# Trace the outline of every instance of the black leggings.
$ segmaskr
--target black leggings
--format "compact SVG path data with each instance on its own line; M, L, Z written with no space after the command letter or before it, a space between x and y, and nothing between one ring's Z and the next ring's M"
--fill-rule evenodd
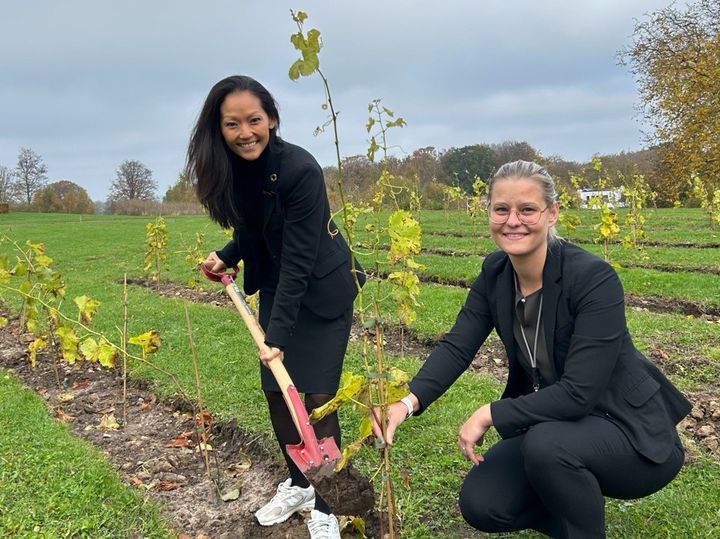
M271 422L289 471L293 486L306 488L311 484L289 456L285 446L298 444L301 440L281 392L273 391L264 391L269 407ZM334 438L338 448L341 447L341 433L337 413L332 413L313 425L316 436L319 440L329 436ZM316 394L305 394L305 407L308 413L332 399L335 395L314 393ZM315 495L315 509L328 514L332 511L321 497Z
M485 455L485 461L473 466L462 486L459 503L463 517L473 527L486 532L508 532L531 528L555 538L600 538L605 536L604 496L623 499L641 498L657 491L671 481L679 471L684 461L684 451L678 443L665 463L657 464L637 453L621 430L610 421L601 417L589 416L576 422L549 422L537 424L521 436L502 440L491 447Z

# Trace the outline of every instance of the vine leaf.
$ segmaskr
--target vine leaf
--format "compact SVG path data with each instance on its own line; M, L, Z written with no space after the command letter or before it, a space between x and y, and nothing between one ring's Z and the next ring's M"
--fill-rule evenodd
M141 346L144 355L157 351L161 343L161 338L159 332L155 330L151 330L142 334L132 337L128 341L129 343Z
M359 452L365 441L372 433L372 425L370 420L367 416L362 419L358 428L358 437L355 441L348 445L343 449L341 457L334 468L335 472L342 470L347 463L353 456Z
M81 321L85 324L90 324L100 305L100 302L85 295L74 298L74 302L79 309Z
M43 349L46 345L46 341L40 338L33 340L28 347L28 360L32 368L36 367L37 351Z
M318 421L330 414L338 410L341 405L354 397L361 389L365 380L364 376L347 372L343 372L341 376L340 386L334 398L318 408L313 409L309 417L311 421Z
M59 340L60 349L63 359L70 365L81 359L78 349L78 344L79 340L77 335L72 327L64 324L56 329L55 334Z
M117 352L104 337L101 338L99 343L92 337L87 337L80 345L80 350L83 356L90 362L99 362L103 367L110 368L114 367L116 363Z

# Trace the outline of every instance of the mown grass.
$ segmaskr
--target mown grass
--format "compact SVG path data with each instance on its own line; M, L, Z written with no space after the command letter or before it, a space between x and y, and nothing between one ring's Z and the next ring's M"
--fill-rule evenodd
M0 369L0 489L0 536L23 538L128 538L141 536L147 538L169 538L174 536L159 516L157 509L124 486L98 450L69 434L66 428L50 419L44 401L32 391L21 387L6 371Z
M685 244L691 242L698 245L720 243L720 229L712 226L709 216L701 210L696 209L678 208L676 209L654 209L647 213L645 227L649 241L656 242ZM436 233L440 232L473 236L486 234L487 220L482 214L475 222L467 213L455 211L446 214L441 210L431 211L425 210L420 212L419 219L425 233ZM593 226L599 222L597 210L584 209L582 210L564 210L564 212L578 216L582 222L574 232L567 233L562 226L558 227L559 234L571 240L576 239L591 241L598 235ZM627 232L623 223L627 210L618 208L618 222L621 228L621 234L615 239L620 240ZM364 218L382 221L384 213Z
M608 260L621 265L642 265L665 266L690 270L719 272L720 268L720 258L712 256L713 251L680 247L665 247L647 246L642 250L625 248L618 244L611 246ZM423 251L440 250L444 252L454 252L459 256L483 255L496 250L496 246L488 235L480 237L464 236L460 237L434 234L424 234L422 240ZM604 256L603 246L595 243L580 243L583 248L600 256Z
M404 521L403 537L457 537L457 530L468 531L456 509L457 494L466 465L456 450L457 428L479 404L498 397L501 388L490 377L466 372L436 405L401 428L393 448L398 498ZM137 277L142 274L144 226L151 218L100 216L91 217L10 214L0 222L0 231L23 243L27 239L44 242L56 268L66 277L69 298L85 293L103 302L93 326L116 341L121 320L122 273ZM237 314L228 308L209 304L189 304L189 309L198 356L204 400L218 419L236 419L245 428L269 439L271 432L257 374L256 351ZM608 501L608 536L613 537L717 537L720 501L720 464L701 459L684 469L679 478L658 494L632 503ZM674 314L649 314L628 309L628 322L639 346L645 349L664 344L672 345L676 361L685 349L700 357L707 373L699 369L671 374L684 388L697 388L717 372L720 326ZM131 335L155 328L163 337L162 349L148 358L154 364L175 374L183 388L194 387L182 300L160 297L144 287L131 286L129 293ZM186 248L193 243L196 230L206 232L206 250L222 246L228 239L202 216L167 218L170 241L169 250L170 270L163 277L180 283L198 275L184 260ZM422 338L435 339L450 327L467 293L463 288L423 283L418 318L414 329ZM160 394L174 394L178 390L162 375L148 367L131 362L134 375L152 379ZM669 282L668 287L646 287L646 293L678 295L671 273L657 272L652 278ZM359 418L348 410L340 411L345 442L352 440ZM346 361L346 369L358 372L364 368L359 345L352 342ZM417 372L423 358L408 357L391 361L408 372ZM359 458L359 466L371 473L377 464L369 449ZM438 260L437 270L454 267L459 258ZM72 512L66 515L68 529L82 524ZM627 288L634 277L630 269L619 272ZM475 277L480 265L463 269L461 274ZM717 296L708 288L703 297L717 304ZM27 473L42 477L43 469L30 466ZM403 489L402 472L407 471L410 490ZM218 290L217 283L202 283L204 288ZM650 277L638 272L640 284ZM0 497L8 487L5 483L0 484ZM452 219L463 220L463 214L452 214ZM433 215L442 224L442 211ZM369 294L375 286L370 282L365 291ZM12 253L6 243L1 252ZM6 458L7 449L1 450L0 458Z

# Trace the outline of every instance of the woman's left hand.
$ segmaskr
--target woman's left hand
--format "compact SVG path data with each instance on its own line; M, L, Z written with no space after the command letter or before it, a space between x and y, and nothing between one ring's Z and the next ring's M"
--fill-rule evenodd
M459 432L458 444L464 456L476 465L484 460L483 454L475 454L475 446L482 446L485 433L493 425L490 404L485 404L480 408L464 423Z
M283 352L279 348L266 346L259 350L259 357L261 362L267 367L269 362L275 359L280 359L278 360L283 361Z

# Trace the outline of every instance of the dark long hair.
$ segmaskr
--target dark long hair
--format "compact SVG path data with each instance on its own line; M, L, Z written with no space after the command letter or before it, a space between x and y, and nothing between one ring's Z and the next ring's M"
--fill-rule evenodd
M187 153L186 173L195 180L198 199L208 211L212 219L224 228L237 226L244 221L232 201L233 183L231 156L222 134L220 124L220 107L228 94L241 91L249 91L259 99L263 109L270 119L275 121L276 127L271 130L270 143L274 141L280 121L277 105L273 97L265 87L251 77L238 75L228 77L217 82L211 89L205 101L191 135Z

